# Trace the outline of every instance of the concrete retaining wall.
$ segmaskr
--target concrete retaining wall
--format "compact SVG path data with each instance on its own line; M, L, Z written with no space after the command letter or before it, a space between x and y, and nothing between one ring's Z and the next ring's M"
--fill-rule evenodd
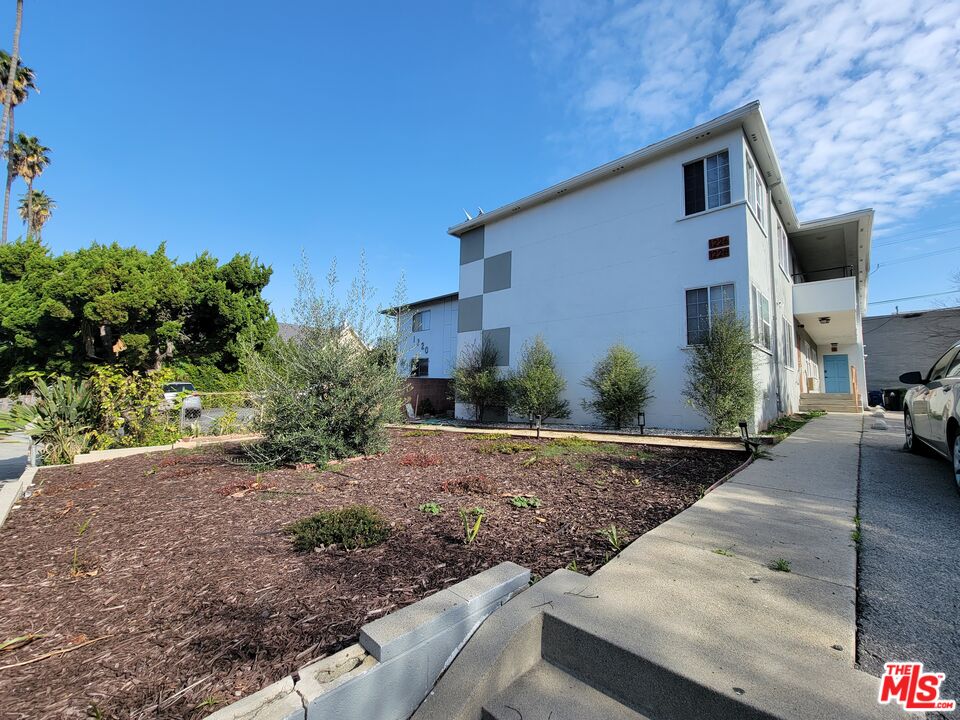
M291 675L209 716L209 720L336 720L351 718L370 720L407 720L427 695L441 674L488 615L529 584L530 571L513 563L505 562L362 627L359 643L304 667Z
M149 453L175 450L180 449L190 449L210 445L240 442L246 442L261 439L261 434L237 434L233 435L211 436L177 440L172 444L100 450L96 450L76 455L72 464L83 464Z

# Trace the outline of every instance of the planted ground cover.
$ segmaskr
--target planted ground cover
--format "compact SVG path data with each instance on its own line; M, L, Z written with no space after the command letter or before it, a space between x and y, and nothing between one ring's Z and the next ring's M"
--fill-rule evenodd
M83 717L198 718L356 640L361 625L507 559L543 576L563 566L590 574L627 543L697 501L704 489L744 461L739 452L490 437L450 433L394 431L387 454L320 469L306 467L260 472L239 464L237 453L220 448L147 455L47 470L38 475L43 484L0 529L0 643L20 637L12 649L0 649L0 718ZM352 538L346 550L336 533Z

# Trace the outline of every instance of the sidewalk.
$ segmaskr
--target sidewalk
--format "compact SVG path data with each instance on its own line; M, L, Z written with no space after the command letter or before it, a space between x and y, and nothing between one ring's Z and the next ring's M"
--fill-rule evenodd
M877 704L878 679L854 669L856 554L851 535L856 507L861 415L830 414L806 425L730 481L676 517L638 539L590 578L583 577L576 588L547 595L553 575L518 597L488 620L424 703L415 718L478 718L476 703L459 711L470 685L490 681L495 694L482 700L485 717L511 717L505 709L519 709L525 717L564 718L564 693L543 689L564 686L553 677L552 685L532 682L560 670L574 683L592 687L653 718L777 718L835 720L901 717L895 708ZM491 646L507 639L492 637L501 628L523 624L496 617L512 611L519 615L542 612L540 650L531 666L512 668L521 675L508 686L494 682L489 670ZM776 572L768 566L781 558L789 563L790 572ZM505 659L500 655L495 672L502 676ZM598 711L581 717L601 717Z

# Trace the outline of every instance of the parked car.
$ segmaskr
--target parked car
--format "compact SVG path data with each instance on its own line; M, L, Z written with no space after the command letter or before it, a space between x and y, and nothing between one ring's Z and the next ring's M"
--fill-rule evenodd
M906 393L904 401L904 420L907 449L917 453L925 447L931 448L951 461L955 481L960 492L960 341L949 349L933 366L925 376L916 371L903 374L899 378L902 383L913 386Z
M168 410L173 408L177 399L184 393L188 394L183 397L182 408L185 417L189 419L195 419L200 417L202 410L202 400L192 383L186 382L174 382L163 385L164 399L161 405L161 409Z

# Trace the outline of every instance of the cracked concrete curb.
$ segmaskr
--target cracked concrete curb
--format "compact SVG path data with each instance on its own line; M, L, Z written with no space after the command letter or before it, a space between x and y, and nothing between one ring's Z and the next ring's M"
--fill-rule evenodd
M367 720L406 720L429 693L437 680L467 641L490 614L529 585L530 571L513 563L505 562L363 626L359 643L303 667L289 676L208 716L208 720L330 720L355 717Z

